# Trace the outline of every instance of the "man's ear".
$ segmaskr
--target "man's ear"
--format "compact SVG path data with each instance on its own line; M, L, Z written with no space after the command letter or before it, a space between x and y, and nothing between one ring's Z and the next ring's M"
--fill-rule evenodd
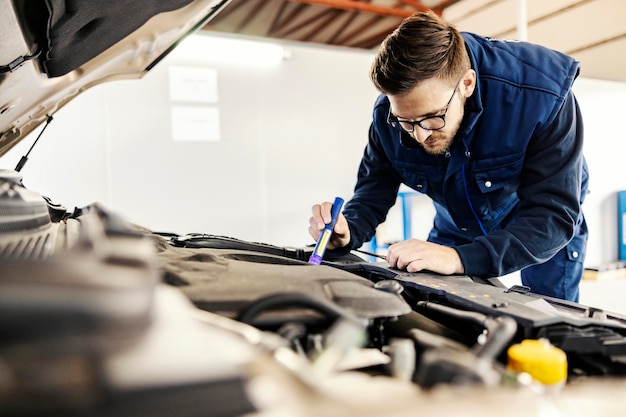
M468 69L461 81L460 88L461 93L465 98L470 97L473 93L476 86L476 72L472 69Z

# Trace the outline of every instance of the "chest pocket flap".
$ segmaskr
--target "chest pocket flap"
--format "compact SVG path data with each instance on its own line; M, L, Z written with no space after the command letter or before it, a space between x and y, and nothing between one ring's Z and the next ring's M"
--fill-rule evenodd
M475 172L475 177L476 183L482 193L487 193L495 191L514 184L519 184L521 174L523 166L524 157L518 157L515 161L487 168L479 169L477 168Z
M427 194L429 190L429 182L428 175L423 171L429 167L421 164L416 164L403 161L393 161L397 172L401 179L402 183L415 190L421 193Z

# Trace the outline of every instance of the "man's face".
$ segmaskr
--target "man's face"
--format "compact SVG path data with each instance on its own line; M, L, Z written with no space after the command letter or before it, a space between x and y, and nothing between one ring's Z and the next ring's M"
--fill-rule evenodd
M437 78L433 78L422 81L408 93L404 95L388 96L391 104L391 113L390 118L399 124L406 131L429 153L435 155L444 154L450 147L461 123L464 113L464 103L466 99L473 92L475 76L473 71L469 70L463 78L454 86L450 87L449 83Z

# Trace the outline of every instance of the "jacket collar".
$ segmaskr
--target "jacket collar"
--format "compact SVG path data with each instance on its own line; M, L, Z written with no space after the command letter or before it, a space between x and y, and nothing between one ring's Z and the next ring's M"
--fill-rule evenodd
M469 148L473 137L470 133L475 127L483 112L481 87L480 78L480 73L478 69L477 61L475 56L466 43L466 49L470 58L471 68L475 71L476 77L476 85L472 94L465 102L463 119L460 127L457 133L457 137L463 138L466 150Z

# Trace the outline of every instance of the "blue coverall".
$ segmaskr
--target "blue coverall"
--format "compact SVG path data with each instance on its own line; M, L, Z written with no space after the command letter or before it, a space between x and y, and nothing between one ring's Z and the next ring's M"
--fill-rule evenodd
M384 221L389 210L395 203L400 183L427 195L434 201L436 212L429 241L453 247L460 256L467 275L485 278L501 276L521 269L521 281L535 293L578 302L578 288L582 274L588 233L581 206L587 191L588 173L583 154L583 128L581 114L571 87L579 72L579 63L572 58L556 51L529 43L496 40L462 32L478 83L472 96L467 99L462 123L448 152L442 155L429 155L410 136L391 127L387 122L390 101L382 94L375 103L368 141L359 169L353 197L346 205L343 212L348 222L351 234L350 248L357 248L372 238L378 225Z

